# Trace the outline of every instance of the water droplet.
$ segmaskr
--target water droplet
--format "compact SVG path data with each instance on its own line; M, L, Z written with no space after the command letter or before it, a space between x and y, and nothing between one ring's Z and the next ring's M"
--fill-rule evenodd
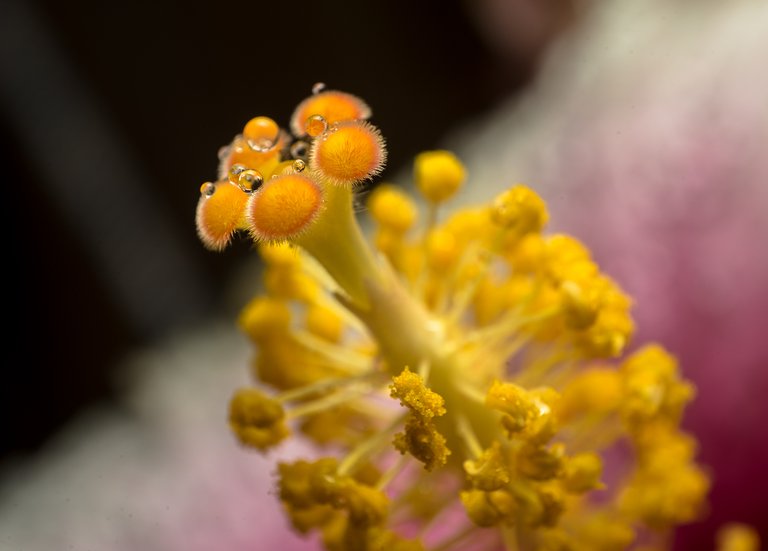
M211 182L206 182L201 185L200 190L201 195L208 197L212 196L216 190L216 185Z
M239 181L240 175L248 168L244 165L240 164L235 164L230 167L228 174L228 179L231 184L239 185Z
M302 172L306 167L306 162L301 159L297 159L293 162L292 166L293 170L297 172Z
M309 147L306 141L300 140L292 144L290 148L290 156L295 159L299 159L306 160L308 152Z
M239 176L237 184L241 190L247 193L251 193L257 190L263 184L264 180L263 176L259 171L251 169L245 169Z
M334 133L338 131L339 127L338 123L334 123L330 125L329 125L326 130L323 134L320 139L323 141L325 141Z
M312 95L316 95L322 92L326 89L326 84L322 82L316 82L312 87Z
M255 117L248 121L243 130L242 136L250 149L257 152L264 153L269 151L275 148L279 141L280 135L280 128L274 120L268 117L261 116Z
M328 123L325 118L321 115L315 114L308 117L305 123L305 130L307 134L313 138L319 136L325 132L328 128Z

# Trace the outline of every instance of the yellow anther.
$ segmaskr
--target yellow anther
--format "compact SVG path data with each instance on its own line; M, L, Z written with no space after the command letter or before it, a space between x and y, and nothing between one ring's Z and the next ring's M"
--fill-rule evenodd
M599 306L599 291L595 285L586 287L575 282L569 280L561 283L560 289L562 297L562 304L564 320L567 327L576 330L582 330L591 326L597 318Z
M356 525L368 526L379 523L386 518L388 507L388 499L384 493L360 482L349 476L339 476L337 472L338 462L333 458L324 458L312 463L302 461L292 464L280 464L280 495L282 500L295 508L305 508L315 505L330 505L335 509L347 511L352 522Z
M548 447L542 445L532 444L525 444L518 453L518 461L517 465L519 472L531 479L540 481L549 480L559 476L563 469L564 459L564 445L558 444Z
M630 356L621 366L625 382L625 399L623 403L622 410L628 420L632 422L647 420L656 416L662 416L674 422L678 421L687 402L691 400L694 394L694 390L691 384L680 379L676 360L658 345L647 345Z
M476 488L485 491L492 491L500 489L510 483L509 461L498 441L494 441L491 447L485 450L481 456L475 460L468 460L464 462L464 469L467 475L468 481Z
M280 403L255 389L249 388L237 390L230 403L229 423L232 429L242 444L264 451L276 445L289 435L289 431L284 421L285 413Z
M416 185L424 197L433 204L441 203L449 199L460 189L466 178L466 171L464 166L451 152L439 150L421 153L416 157L414 168Z
M573 535L574 541L578 543L577 549L583 549L593 551L612 551L628 549L635 539L635 533L630 523L615 513L598 513L589 516L580 523ZM637 551L646 550L651 551L651 548L642 547L631 547Z
M344 328L343 320L335 312L328 308L318 305L310 305L307 310L306 315L306 325L308 330L312 333L322 338L331 342L340 342Z
M737 523L729 523L724 526L718 531L717 538L717 551L759 551L760 547L760 539L756 530L748 525Z
M599 481L602 474L602 460L598 454L591 452L585 452L567 459L563 481L563 486L565 490L571 493L581 494L594 489L602 488L603 484Z
M549 219L545 203L539 196L528 187L521 185L516 185L496 197L490 209L491 220L497 225L521 235L540 231Z
M286 333L291 322L291 312L285 301L261 297L256 297L242 311L238 320L238 325L240 329L255 341L259 342L278 334Z
M441 416L445 414L444 399L439 395L425 386L423 378L406 367L401 373L393 378L393 382L390 386L390 393L391 397L399 399L402 406L409 408L413 413L426 419L430 419L437 416Z
M446 444L446 439L437 430L432 422L423 418L411 414L406 421L404 433L395 434L394 447L403 454L409 453L424 464L425 470L430 471L446 464L447 458L451 453Z
M415 223L418 215L416 207L410 197L395 186L387 184L383 184L376 187L369 197L367 203L368 210L375 221L382 226L398 234L406 233Z
M515 246L507 256L514 271L518 273L525 274L538 272L543 268L546 256L546 245L541 235L537 233L530 233L515 242Z
M622 376L616 369L608 367L593 367L579 373L570 379L563 391L559 412L560 417L566 422L578 415L605 415L618 409L624 397Z
M556 525L565 510L564 494L557 484L535 485L525 486L521 484L512 489L520 509L520 517L529 527L551 527Z
M526 436L531 443L543 444L549 441L557 432L559 428L557 421L561 398L559 393L550 387L540 387L531 390L529 393L533 400L537 412L533 419L526 429Z
M320 472L321 475L335 472L338 462L333 458L323 458L314 462L300 460L293 463L278 463L278 473L279 477L278 484L280 499L292 507L303 509L319 504L313 489L313 482Z
M486 396L485 405L506 414L502 421L506 429L512 434L522 431L540 413L534 401L525 389L511 383L502 383L498 380L493 383Z
M593 263L588 249L579 241L573 237L561 234L555 234L548 237L544 243L545 247L546 265L548 275L558 282L577 276L583 277L596 274L598 270L597 266Z
M451 232L440 229L433 229L428 235L426 245L428 261L431 268L438 272L443 272L455 265L458 261L462 252L457 239L455 235Z
M468 516L477 526L484 527L490 527L501 523L504 519L503 513L496 508L491 501L488 493L480 490L469 490L460 493L460 497Z
M369 123L362 121L346 121L338 124L333 131L314 141L310 153L310 167L323 179L335 185L348 188L371 178L383 170L386 160L386 151L383 139L378 129Z

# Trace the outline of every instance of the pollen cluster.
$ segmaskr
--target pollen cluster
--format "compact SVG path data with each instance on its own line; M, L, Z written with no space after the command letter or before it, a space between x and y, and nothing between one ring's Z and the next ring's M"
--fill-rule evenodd
M448 206L467 178L465 167L450 151L429 151L417 157L413 177L424 207L395 185L379 184L366 198L374 227L368 240L357 224L353 203L356 188L380 172L387 153L365 103L347 93L319 90L299 105L290 122L291 136L264 117L254 118L221 154L220 181L203 187L197 214L198 232L206 247L221 250L238 230L255 240L264 263L263 290L243 311L238 324L254 344L253 387L236 391L230 409L230 425L242 444L264 452L290 437L315 441L321 458L279 464L276 485L286 513L298 534L319 533L326 548L333 551L493 549L563 551L665 549L675 526L696 519L704 505L710 479L695 461L696 441L679 428L684 409L696 391L683 377L674 358L654 343L625 354L635 328L630 315L631 299L602 271L581 242L566 235L546 233L547 205L532 189L518 183L480 207Z

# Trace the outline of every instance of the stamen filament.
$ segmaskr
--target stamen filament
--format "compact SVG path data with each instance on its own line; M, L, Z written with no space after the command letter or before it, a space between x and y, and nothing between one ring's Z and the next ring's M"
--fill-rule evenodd
M404 455L400 455L392 465L382 475L374 487L378 490L382 491L386 489L389 484L400 474L406 465L408 458Z
M299 343L322 356L329 361L331 365L338 367L342 367L353 373L359 373L371 370L372 364L372 359L371 357L328 341L304 330L294 330L293 335Z
M506 551L519 551L519 544L517 536L517 532L515 528L510 526L502 525L501 527L501 531Z
M484 452L472 427L463 415L457 415L457 432L464 442L469 452L469 455L474 458L478 458Z
M286 420L296 419L308 415L324 411L358 398L368 390L367 388L356 390L348 390L326 396L317 400L306 403L291 409L286 412Z
M433 547L431 551L447 551L464 540L477 531L477 527L471 524L468 524L463 528L438 544L434 547Z
M316 393L344 386L349 386L375 378L379 374L374 372L370 372L358 376L327 379L322 380L315 383L283 392L274 397L275 399L284 403L299 400Z
M364 440L348 454L341 462L338 467L337 472L339 476L344 476L351 473L358 465L380 449L389 443L389 439L394 431L403 423L407 414L401 414L396 417L382 430Z

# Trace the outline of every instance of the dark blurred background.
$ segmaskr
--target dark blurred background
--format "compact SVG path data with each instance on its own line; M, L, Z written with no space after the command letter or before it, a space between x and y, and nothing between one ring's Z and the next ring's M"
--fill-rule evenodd
M366 98L389 144L390 163L384 178L405 167L416 152L436 146L446 130L490 107L529 81L549 30L511 59L493 55L465 7L458 1L298 2L220 2L203 6L187 2L120 3L5 0L0 8L0 157L10 194L5 263L11 331L2 380L0 458L18 458L35 449L83 407L114 395L113 370L129 352L223 312L225 288L250 252L244 240L223 254L208 253L196 239L194 215L200 183L215 176L218 148L228 142L251 116L267 114L285 125L294 106L319 82Z

